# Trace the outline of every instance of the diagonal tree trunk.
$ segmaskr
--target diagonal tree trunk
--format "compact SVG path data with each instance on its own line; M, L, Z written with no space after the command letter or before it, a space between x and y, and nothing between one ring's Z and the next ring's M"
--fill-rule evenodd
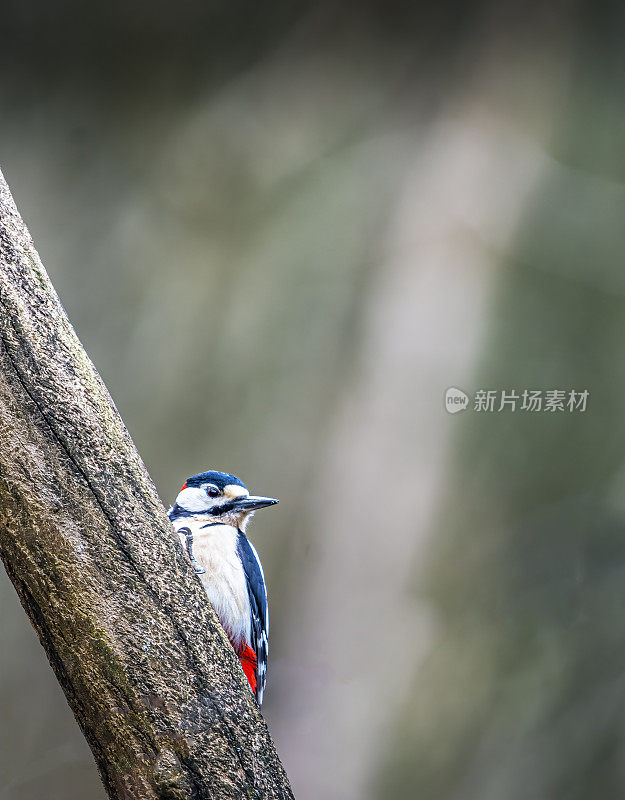
M70 325L0 172L0 555L94 756L108 795L119 800L163 798L293 798L288 780L236 658L175 537L152 482L107 391Z

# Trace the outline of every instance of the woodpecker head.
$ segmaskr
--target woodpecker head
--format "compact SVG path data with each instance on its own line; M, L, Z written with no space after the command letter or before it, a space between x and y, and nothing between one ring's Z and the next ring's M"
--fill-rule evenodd
M168 513L172 521L183 518L196 517L231 526L244 530L249 520L255 511L261 508L276 504L279 500L271 498L251 495L245 485L233 475L212 470L197 474L189 478L182 487L173 506Z

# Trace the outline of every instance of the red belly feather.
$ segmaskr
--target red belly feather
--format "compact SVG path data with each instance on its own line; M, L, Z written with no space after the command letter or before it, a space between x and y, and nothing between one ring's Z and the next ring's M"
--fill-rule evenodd
M257 658L255 653L249 645L245 642L237 648L235 646L235 651L240 661L241 665L250 685L252 691L256 696L257 684Z

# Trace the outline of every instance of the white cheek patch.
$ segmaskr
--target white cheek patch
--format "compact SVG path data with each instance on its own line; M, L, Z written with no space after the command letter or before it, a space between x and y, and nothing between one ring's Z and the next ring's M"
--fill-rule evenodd
M183 508L191 512L198 512L207 510L211 503L206 493L203 489L193 487L189 487L182 490L179 494L176 500L177 504Z

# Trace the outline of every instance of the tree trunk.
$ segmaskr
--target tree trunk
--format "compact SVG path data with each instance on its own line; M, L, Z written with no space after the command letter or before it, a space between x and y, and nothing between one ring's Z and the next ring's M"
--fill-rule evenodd
M6 568L91 749L109 797L121 800L163 798L293 798L288 780L238 662L176 538L155 489L110 396L71 327L0 172L0 552Z

